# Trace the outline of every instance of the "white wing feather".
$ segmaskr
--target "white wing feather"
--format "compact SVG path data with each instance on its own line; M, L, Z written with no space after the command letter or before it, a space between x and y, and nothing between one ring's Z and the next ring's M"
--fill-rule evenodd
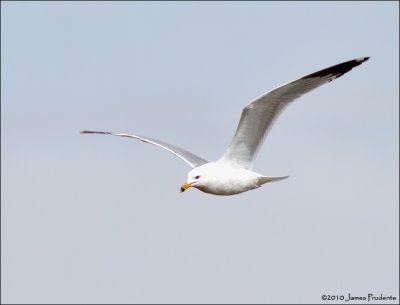
M370 58L364 57L342 63L308 75L297 80L278 87L258 97L251 102L242 110L242 114L235 134L231 143L219 161L227 162L233 166L251 169L255 158L265 138L278 116L289 103L312 90L341 76Z
M118 136L132 138L140 140L146 143L149 143L162 148L172 153L181 159L193 168L197 167L204 164L209 163L209 161L198 156L184 149L165 142L160 140L155 139L138 135L129 134L121 133L117 133L97 131L81 131L81 133L88 134L101 134Z

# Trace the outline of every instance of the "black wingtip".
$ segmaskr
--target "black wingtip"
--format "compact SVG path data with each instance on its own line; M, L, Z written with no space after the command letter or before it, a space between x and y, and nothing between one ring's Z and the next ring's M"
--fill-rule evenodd
M367 57L363 57L355 59L357 62L362 63L368 60L369 60L370 57L368 55Z
M303 79L309 78L320 77L333 76L332 80L339 77L350 71L355 67L360 65L364 62L370 59L369 55L368 57L362 57L345 62L338 64L333 66L313 73L305 76L304 75Z
M94 131L89 131L85 130L80 132L82 134L111 134L111 132Z

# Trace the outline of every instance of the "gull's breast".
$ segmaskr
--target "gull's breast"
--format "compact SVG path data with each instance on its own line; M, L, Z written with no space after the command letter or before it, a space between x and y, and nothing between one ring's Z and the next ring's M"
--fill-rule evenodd
M209 180L207 184L202 186L198 187L201 191L212 194L217 195L221 195L226 196L233 195L245 192L260 187L258 176L254 173L246 170L246 172L236 173L229 175L224 176L220 175Z

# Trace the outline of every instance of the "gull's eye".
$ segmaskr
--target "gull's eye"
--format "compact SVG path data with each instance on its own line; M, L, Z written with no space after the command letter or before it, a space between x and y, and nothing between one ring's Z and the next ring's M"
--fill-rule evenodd
M200 178L200 175L198 175L193 178L198 179Z

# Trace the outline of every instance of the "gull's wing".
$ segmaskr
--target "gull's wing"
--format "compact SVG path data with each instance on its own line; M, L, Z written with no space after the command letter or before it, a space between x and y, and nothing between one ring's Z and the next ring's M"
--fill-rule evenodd
M118 136L132 138L140 140L146 143L149 143L167 150L175 155L184 161L190 166L194 168L199 166L211 162L198 156L186 150L173 145L167 143L163 141L151 138L138 135L129 134L121 133L117 133L97 131L81 131L81 133L88 134L101 134Z
M242 114L235 134L231 143L220 160L231 164L231 165L248 169L252 168L254 159L268 132L276 119L285 107L291 102L308 92L345 74L368 59L370 57L364 57L345 62L305 76L299 79L278 87L258 97L251 102L242 110Z

